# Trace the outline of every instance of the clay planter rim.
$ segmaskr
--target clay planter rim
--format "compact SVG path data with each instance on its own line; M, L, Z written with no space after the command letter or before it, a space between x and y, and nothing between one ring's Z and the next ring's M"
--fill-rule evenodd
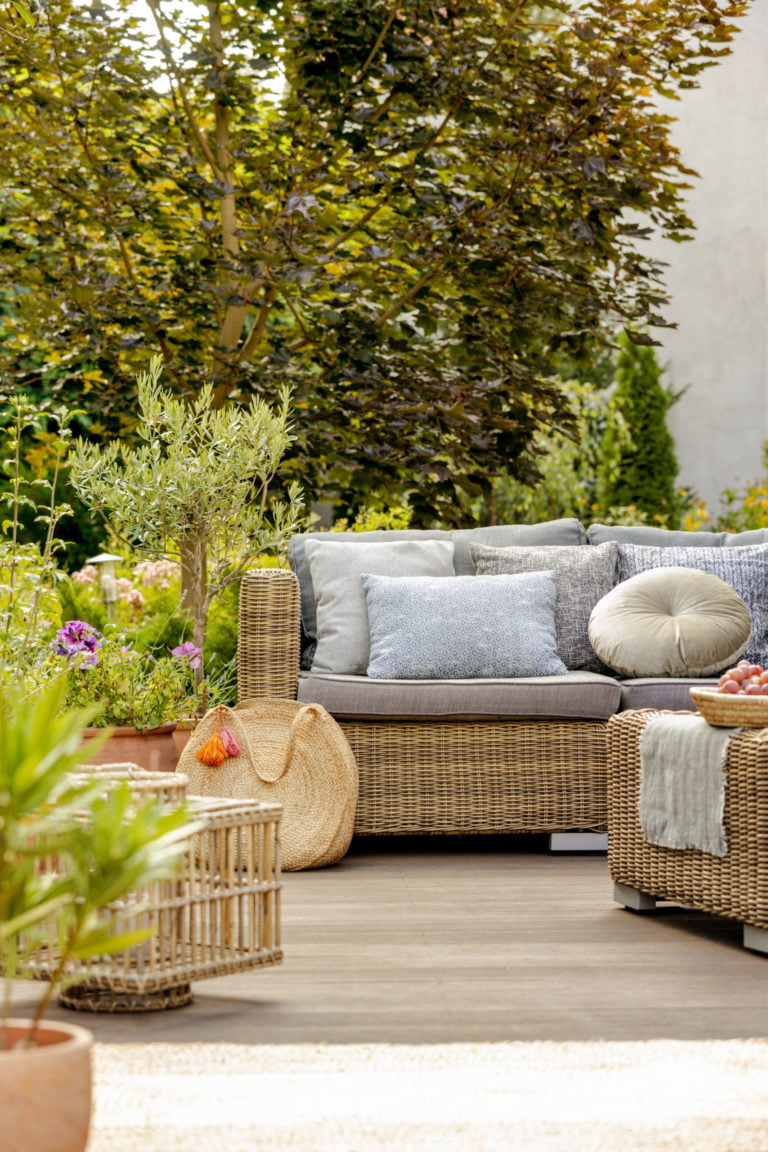
M126 736L134 734L142 735L163 735L172 733L177 727L176 721L150 729L140 729L133 726L106 726L99 728L88 728L82 729L82 735L87 738L109 731L112 736Z
M93 1033L83 1026L60 1021L42 1021L38 1025L36 1042L33 1046L24 1048L10 1048L0 1047L0 1061L3 1057L14 1056L32 1060L44 1057L50 1048L56 1048L59 1052L63 1046L71 1051L92 1048L94 1041ZM25 1036L29 1031L33 1020L25 1018L10 1018L0 1024L0 1040L6 1039L9 1032L14 1043Z
M0 1127L2 1148L10 1152L86 1152L93 1108L93 1071L92 1064L94 1037L89 1030L79 1025L43 1020L40 1025L35 1046L0 1050ZM15 1018L5 1021L11 1031L8 1039L13 1043L26 1037L32 1020Z

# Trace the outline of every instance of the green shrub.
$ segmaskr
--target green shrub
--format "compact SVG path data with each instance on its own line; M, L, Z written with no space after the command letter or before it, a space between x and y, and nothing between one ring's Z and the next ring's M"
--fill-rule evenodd
M675 484L678 468L673 438L666 424L666 415L676 397L661 385L662 372L652 347L633 343L623 332L619 339L620 348L616 363L616 386L611 403L612 410L603 436L597 480L597 504L601 511L632 506L653 522L662 522L671 528L680 526L680 500Z

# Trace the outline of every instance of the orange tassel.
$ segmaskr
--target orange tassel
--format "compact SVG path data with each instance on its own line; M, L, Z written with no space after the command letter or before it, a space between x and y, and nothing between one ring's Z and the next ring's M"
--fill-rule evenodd
M215 734L205 742L195 754L197 759L202 763L209 766L220 766L227 757L227 753L220 737L218 733Z

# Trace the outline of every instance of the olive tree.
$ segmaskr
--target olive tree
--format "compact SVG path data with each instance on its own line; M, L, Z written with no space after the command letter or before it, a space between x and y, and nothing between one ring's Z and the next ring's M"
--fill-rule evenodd
M203 650L209 608L214 597L237 578L259 554L283 549L303 514L298 484L289 485L287 500L272 500L269 489L291 439L288 391L282 390L276 409L255 397L247 405L213 408L213 386L207 383L190 403L161 386L162 359L156 356L138 379L139 420L135 445L114 440L104 445L78 439L71 454L71 481L82 499L104 518L116 535L151 556L175 558L182 566L182 607L192 619L194 644ZM202 664L196 671L198 685L203 679Z

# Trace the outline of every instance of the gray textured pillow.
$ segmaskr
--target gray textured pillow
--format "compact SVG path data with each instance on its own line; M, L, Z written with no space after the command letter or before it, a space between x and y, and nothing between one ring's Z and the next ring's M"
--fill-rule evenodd
M610 542L596 546L555 546L492 548L472 544L471 552L478 574L493 575L553 569L556 574L556 624L558 653L567 668L602 672L606 670L594 652L588 636L589 619L593 608L617 582L618 543Z
M737 547L661 547L646 545L619 544L619 579L623 581L643 572L662 567L694 568L717 576L731 586L744 601L752 616L752 630L745 657L764 666L768 658L768 545Z
M704 677L713 675L737 660L746 647L752 624L749 611L743 600L728 583L709 573L686 567L660 567L637 575L619 584L601 600L592 613L589 632L594 649L606 664L620 674L630 677Z
M388 576L412 576L453 577L453 544L447 541L405 541L364 544L306 540L305 544L316 600L317 626L317 647L312 665L313 671L365 675L369 657L368 624L365 599L360 578L365 571Z
M459 576L449 581L413 578L394 579L367 574L361 578L367 601L371 651L367 676L377 679L471 679L563 675L567 670L557 654L555 624L555 576L553 571L501 576Z

